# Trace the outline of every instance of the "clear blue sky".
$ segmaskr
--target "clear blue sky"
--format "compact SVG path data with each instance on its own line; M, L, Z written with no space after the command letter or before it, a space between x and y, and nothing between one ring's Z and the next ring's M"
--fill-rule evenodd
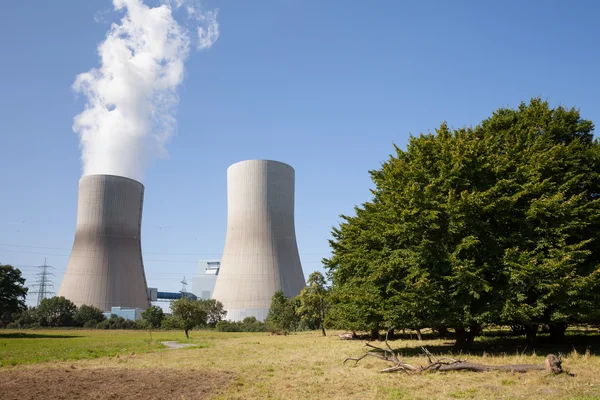
M583 116L599 123L600 4L595 1L436 1L210 0L206 6L219 9L220 37L209 51L191 53L180 93L177 133L168 146L169 158L156 161L146 174L142 241L148 285L165 290L178 290L184 274L190 281L200 259L221 257L226 227L226 168L242 159L267 158L290 163L296 170L296 232L305 275L322 268L319 260L329 254L330 231L341 213L352 213L353 206L369 199L369 170L377 168L393 149L393 142L404 147L409 135L432 130L444 120L456 127L476 124L500 106L513 106L539 95L552 103L579 107ZM6 1L0 13L0 191L0 262L19 266L30 284L45 256L55 270L54 284L57 290L68 260L75 229L78 181L81 171L78 137L71 129L73 117L83 109L83 99L76 97L70 88L77 74L98 66L96 47L104 38L110 23L121 17L112 11L110 0ZM96 15L102 15L103 22L95 22Z

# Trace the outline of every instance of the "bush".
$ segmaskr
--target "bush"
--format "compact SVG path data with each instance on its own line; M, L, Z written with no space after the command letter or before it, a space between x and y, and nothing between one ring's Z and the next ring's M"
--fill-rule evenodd
M84 304L80 307L76 311L73 318L75 326L86 327L93 327L106 319L102 311L98 308L93 306L89 306Z
M240 323L226 320L220 320L222 321L217 322L215 327L217 331L222 332L242 332L241 325Z
M30 307L19 314L7 327L10 328L20 329L27 328L34 328L40 326L40 318L35 307Z
M165 316L162 321L161 324L161 328L168 330L177 330L182 329L183 325L181 320L179 318L171 316Z
M296 329L298 321L295 308L295 299L287 299L284 294L281 290L274 293L271 304L266 321L265 321L268 331L274 334L286 334L288 332Z
M266 332L266 327L264 322L257 321L255 317L246 317L243 321L239 322L227 321L221 321L217 322L216 326L216 330L222 332Z
M164 318L164 313L162 308L158 306L153 305L144 311L142 314L142 319L148 323L144 325L144 329L159 328L161 327L162 322Z
M257 320L256 318L252 316L253 317L247 317L243 320L241 324L243 333L244 332L265 332L267 331L265 323Z
M110 318L99 323L96 326L97 329L138 329L141 327L137 321L125 319L114 314L112 314Z
M93 320L89 320L85 322L83 326L84 328L88 328L91 329L96 328L99 322L97 322Z

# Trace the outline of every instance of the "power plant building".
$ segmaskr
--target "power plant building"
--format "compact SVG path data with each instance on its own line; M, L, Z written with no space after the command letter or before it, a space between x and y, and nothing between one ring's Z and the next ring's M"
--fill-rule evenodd
M251 315L262 321L266 318L273 294L280 289L288 297L297 296L305 284L296 241L294 217L294 197L295 173L292 167L281 162L266 160L250 160L236 163L230 166L227 171L227 199L228 207L226 240L214 291L213 298L222 302L227 313L227 319L239 321Z
M220 268L220 260L204 260L199 262L198 273L192 277L192 293L196 295L198 298L205 299L211 299L219 272Z
M143 264L140 241L144 186L139 182L128 178L111 175L89 175L81 178L79 183L78 211L75 237L72 251L58 295L63 296L79 306L84 304L95 306L106 312L111 312L113 307L129 308L144 310L150 305Z

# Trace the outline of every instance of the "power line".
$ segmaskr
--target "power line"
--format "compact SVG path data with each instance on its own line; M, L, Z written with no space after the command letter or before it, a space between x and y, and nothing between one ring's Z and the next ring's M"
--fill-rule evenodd
M26 245L4 244L0 243L0 246L8 247L29 248L35 249L58 250L62 250L74 252L79 251L84 251L89 253L90 250L65 248L51 247L36 246ZM186 255L209 256L219 256L223 253L205 253L183 252L179 253L167 252L144 252L144 254L161 255ZM15 252L19 253L32 254L44 254L46 253L31 252L16 250L4 249L0 249L0 251ZM317 252L313 253L301 253L301 255L325 255L331 253L325 252ZM71 254L50 254L56 256L68 256ZM240 255L255 255L253 254L237 254Z

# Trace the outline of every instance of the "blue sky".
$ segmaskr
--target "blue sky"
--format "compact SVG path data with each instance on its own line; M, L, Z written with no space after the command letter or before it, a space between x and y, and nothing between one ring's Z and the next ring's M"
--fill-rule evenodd
M476 124L500 106L515 106L533 96L545 97L553 104L579 107L584 118L600 122L598 65L600 56L600 5L593 1L452 1L382 1L364 2L309 0L210 0L205 6L219 9L220 37L210 50L191 53L180 90L176 134L168 145L169 157L154 162L146 173L142 241L148 285L165 290L178 290L184 274L190 281L200 259L218 258L223 248L226 225L226 168L243 159L266 158L290 163L296 170L296 232L305 275L321 268L320 260L329 254L328 238L341 213L352 213L353 206L369 199L369 170L377 168L393 149L393 142L403 147L410 135L431 130L444 121L456 127ZM104 39L110 23L120 19L108 0L33 0L4 3L0 18L0 152L2 163L0 178L0 262L19 266L30 284L44 258L55 268L54 284L57 290L68 260L75 229L78 180L82 172L77 136L72 130L73 117L83 110L84 100L70 89L76 75L98 66L97 45Z

